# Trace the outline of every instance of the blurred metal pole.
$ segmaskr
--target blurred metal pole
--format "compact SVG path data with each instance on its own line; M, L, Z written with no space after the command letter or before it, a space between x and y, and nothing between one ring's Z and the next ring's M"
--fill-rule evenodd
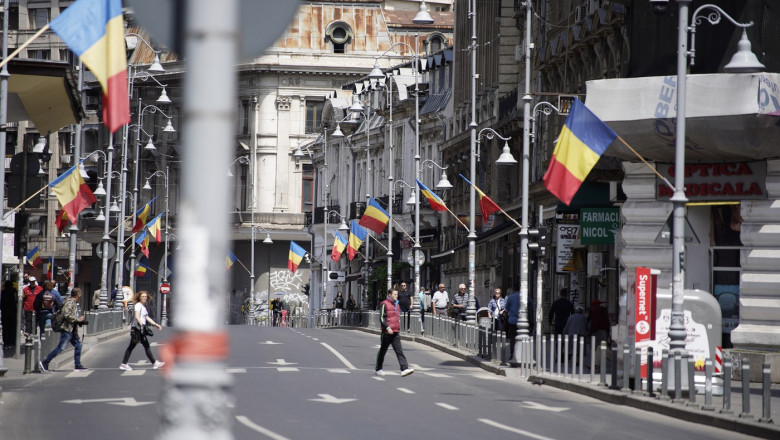
M182 144L189 146L183 153L181 196L179 206L180 220L177 237L180 244L177 281L182 292L187 292L188 300L175 302L176 332L162 351L166 366L166 381L162 398L160 439L197 439L220 440L232 439L230 409L233 404L230 389L232 382L226 369L229 341L223 325L225 306L224 296L228 294L227 274L224 268L229 226L228 213L229 188L227 179L215 175L215 170L227 170L233 150L236 109L237 71L239 41L238 0L191 0L179 11L182 29L185 64Z
M7 134L7 115L8 81L9 73L5 64L0 71L0 148L2 148L4 158L8 155L5 154ZM9 10L9 0L3 0L3 12L2 59L7 58L8 46L8 14L4 12ZM1 165L0 174L0 227L5 227L6 223L4 219L5 181L5 173L6 169L5 160L3 160ZM0 324L0 376L3 376L7 370L4 365L3 357L2 326ZM0 245L0 275L2 275L3 247ZM19 285L22 281L22 273L20 273ZM3 232L0 232L0 237L2 237ZM20 334L17 330L16 335Z

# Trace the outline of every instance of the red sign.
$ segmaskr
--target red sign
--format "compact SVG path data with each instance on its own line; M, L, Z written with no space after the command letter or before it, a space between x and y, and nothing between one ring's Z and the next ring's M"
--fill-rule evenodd
M161 284L160 289L159 289L162 294L167 294L170 292L171 288L170 284L166 283L162 283L164 284Z
M647 377L646 360L646 353L648 342L655 339L656 305L656 275L652 274L650 268L641 267L637 267L636 272L635 303L635 321L634 325L635 339L635 346L642 350L642 360L641 371L642 377Z

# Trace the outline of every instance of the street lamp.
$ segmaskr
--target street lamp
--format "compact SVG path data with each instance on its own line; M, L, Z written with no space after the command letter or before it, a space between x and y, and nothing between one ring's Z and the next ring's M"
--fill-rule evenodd
M411 194L409 199L406 205L415 207L415 213L420 209L415 194L416 185L411 185L400 179L395 181L394 181L391 174L390 181L390 193L388 206L389 210L389 214L392 223L393 213L393 205L395 189L396 186L409 187ZM393 229L391 224L388 230L388 245L387 280L387 286L388 292L392 287L392 251ZM416 264L416 255L412 255L415 259L414 263ZM415 285L415 289L419 289L419 286Z
M251 260L250 265L251 269L250 274L251 281L250 298L250 306L254 308L255 290L254 258L255 254L255 230L258 229L266 233L266 236L262 243L268 245L274 244L269 231L267 230L260 225L254 225L254 222L251 226ZM270 314L272 313L270 308L271 300L271 251L267 252L268 270L268 285L267 298L269 306L268 310L269 316L269 323L271 318Z
M107 283L108 261L110 241L109 231L110 225L109 199L111 194L112 171L113 149L113 142L110 142L107 149L107 153L101 150L97 150L86 156L88 157L95 155L103 156L107 169L104 177L107 177L107 182L104 197L104 203L103 210L95 220L100 221L100 216L103 216L104 233L102 239L102 253L101 260L102 264L100 292L100 304L99 309L104 310L108 309L107 304L108 300ZM109 137L113 141L113 135Z
M163 284L167 283L168 268L167 264L169 243L169 167L166 167L165 171L158 170L148 177L147 177L143 190L151 190L150 181L152 178L160 176L165 178L165 233L162 282ZM161 324L163 326L167 326L167 302L167 298L162 298Z
M670 344L670 352L685 353L685 341L687 334L684 323L684 286L685 272L684 267L685 251L684 247L685 241L684 230L687 200L684 189L686 122L686 101L687 63L689 55L694 65L695 50L694 46L696 25L705 19L714 25L720 22L721 16L725 16L731 23L743 29L743 34L738 46L738 51L724 68L725 72L742 73L761 71L764 67L750 50L750 43L747 38L746 31L753 23L739 23L717 6L710 4L701 5L694 13L689 28L688 23L688 13L691 0L676 0L679 6L677 70L677 111L676 120L677 130L675 138L675 158L674 193L670 200L673 204L673 271L671 320L669 332ZM691 50L688 52L688 31L691 31ZM697 14L706 9L711 11L706 15L701 17Z
M378 62L379 58L383 57L396 46L402 45L413 53L413 67L415 87L414 91L415 99L415 179L420 175L420 142L419 123L420 119L419 106L419 88L418 57L417 43L419 39L419 34L415 32L415 45L413 49L409 44L402 42L395 43L375 59L375 65L369 75L371 79L383 80L385 76L379 67ZM415 232L413 250L414 284L416 290L420 289L420 266L418 253L421 249L419 237L420 222L419 213L419 187L415 184L412 191L415 198ZM430 24L434 22L428 13L424 0L420 6L420 11L412 21L416 24ZM390 194L393 194L393 147L392 106L391 108L390 151L390 174L389 178ZM388 251L388 289L392 288L392 242L389 242ZM389 234L389 240L392 240L392 225ZM392 199L389 204L392 210ZM392 104L392 88L390 100Z

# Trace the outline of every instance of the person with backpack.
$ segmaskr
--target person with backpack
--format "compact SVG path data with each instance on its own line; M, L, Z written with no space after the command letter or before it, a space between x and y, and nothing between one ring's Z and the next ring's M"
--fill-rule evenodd
M54 283L51 281L45 281L42 290L36 297L34 301L34 308L36 313L39 330L39 337L42 337L44 333L47 321L51 318L52 314L62 306L62 299L60 294L54 287Z
M81 363L82 343L78 334L78 327L88 324L84 317L79 315L78 304L82 294L81 289L75 288L71 290L70 297L66 300L58 314L61 322L60 339L58 346L53 349L39 364L42 371L46 372L50 371L49 364L58 354L64 350L69 342L74 348L74 371L85 371L90 370Z

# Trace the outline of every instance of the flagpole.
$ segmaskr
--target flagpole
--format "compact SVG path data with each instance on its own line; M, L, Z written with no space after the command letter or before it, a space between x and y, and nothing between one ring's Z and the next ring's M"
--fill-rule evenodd
M620 136L616 137L632 152L651 170L662 180L667 184L672 191L675 191L675 186L666 178L657 171L657 169L652 166L635 150Z
M4 59L0 63L0 69L4 66L11 60L14 58L23 50L44 33L49 30L51 24L47 24L34 34L19 47L10 54Z

